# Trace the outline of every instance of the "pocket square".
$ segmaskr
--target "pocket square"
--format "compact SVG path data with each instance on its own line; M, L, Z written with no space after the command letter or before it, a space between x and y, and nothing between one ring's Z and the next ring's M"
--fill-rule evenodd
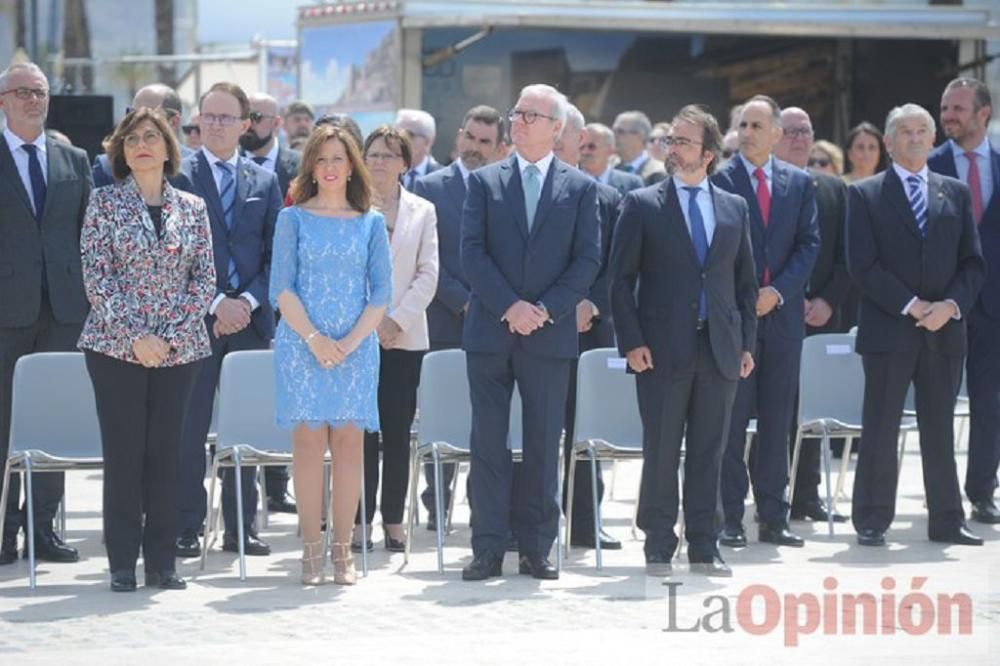
M251 203L257 201L261 201L263 197L248 197L245 201L245 203Z

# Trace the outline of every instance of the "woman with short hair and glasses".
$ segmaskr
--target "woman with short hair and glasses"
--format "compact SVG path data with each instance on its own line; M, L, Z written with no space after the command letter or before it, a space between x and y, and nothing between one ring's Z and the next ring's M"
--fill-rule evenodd
M830 175L841 177L843 173L843 165L844 159L843 152L840 147L829 141L820 139L813 144L807 164L807 166Z
M215 292L216 280L208 215L204 200L173 188L165 178L177 174L180 162L178 140L161 112L139 107L125 116L104 145L117 184L92 191L80 238L85 292L92 306L79 341L94 388L104 459L103 521L113 592L136 590L135 566L142 547L146 585L175 590L187 587L175 570L175 542L179 520L177 471L184 418L201 359L211 355L205 317Z

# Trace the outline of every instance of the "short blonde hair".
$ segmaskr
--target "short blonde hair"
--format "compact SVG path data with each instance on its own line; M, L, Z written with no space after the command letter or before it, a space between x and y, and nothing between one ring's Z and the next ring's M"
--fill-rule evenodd
M844 154L840 147L830 141L824 140L817 140L813 145L813 149L818 149L827 154L831 161L835 171L839 175L844 174Z

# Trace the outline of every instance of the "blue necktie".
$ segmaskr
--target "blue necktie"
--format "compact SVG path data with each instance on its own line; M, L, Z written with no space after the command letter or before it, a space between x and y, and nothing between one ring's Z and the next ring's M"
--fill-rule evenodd
M43 214L47 188L40 162L37 153L38 147L32 144L24 143L21 147L28 155L29 177L32 189L35 220L40 223Z
M908 196L909 202L913 211L921 236L926 236L927 214L927 206L925 198L922 191L922 180L919 176L911 175L906 178L909 191Z
M225 226L229 232L233 229L233 214L236 188L231 166L225 162L218 161L214 164L221 170L221 179L219 195L223 210ZM239 288L239 277L235 262L230 253L230 258L228 266L228 283L234 289Z
M525 210L528 230L531 231L540 196L540 170L533 164L529 164L524 171L524 181L523 186L525 198Z
M700 266L704 268L709 246L704 221L699 207L697 203L697 197L701 188L690 186L682 188L689 192L688 215L690 221L692 241ZM702 286L699 298L699 319L707 320L707 300L705 295L704 286Z

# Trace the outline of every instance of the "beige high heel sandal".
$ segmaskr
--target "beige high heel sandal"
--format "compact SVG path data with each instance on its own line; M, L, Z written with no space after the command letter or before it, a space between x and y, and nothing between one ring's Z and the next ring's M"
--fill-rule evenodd
M302 573L301 580L303 585L312 586L325 584L326 580L323 569L324 565L324 551L322 539L316 541L303 543L302 568Z
M334 568L334 583L341 585L354 585L357 581L357 575L354 567L353 558L351 553L350 542L340 543L332 543L331 554L331 558Z

